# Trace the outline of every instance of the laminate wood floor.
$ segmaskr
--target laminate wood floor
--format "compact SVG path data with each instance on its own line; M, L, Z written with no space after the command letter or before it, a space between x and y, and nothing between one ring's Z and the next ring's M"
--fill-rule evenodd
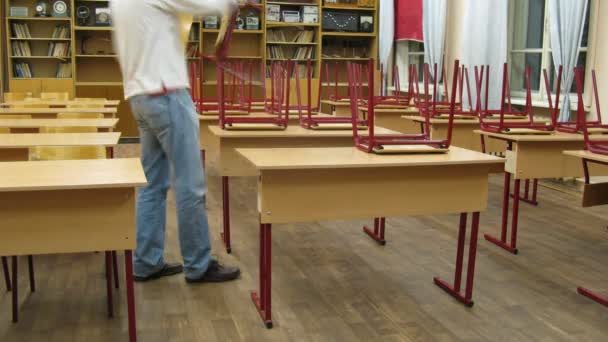
M219 236L221 217L220 178L210 174L208 203L212 242L217 256L222 262L240 265L243 278L228 284L187 285L181 275L135 286L139 341L515 341L608 341L608 309L577 294L576 286L581 285L608 294L608 211L606 207L581 209L579 196L542 187L539 191L540 207L521 204L519 240L520 255L514 256L486 242L481 235L485 232L499 233L502 176L491 176L489 209L481 214L481 221L473 309L462 306L434 285L432 279L436 275L452 280L458 219L456 215L387 219L387 246L378 246L361 232L361 225L370 221L344 221L303 224L275 225L273 231L273 309L275 328L270 331L264 328L250 300L249 291L257 287L258 235L255 178L234 178L231 183L232 199L233 255L228 255L223 251ZM10 323L10 296L0 282L0 341L127 341L125 290L123 285L115 301L117 318L106 319L103 253L88 254L40 256L35 257L38 292L31 294L28 290L25 258L20 261L20 323ZM179 260L174 199L169 198L166 259ZM118 156L137 154L137 145L119 147Z

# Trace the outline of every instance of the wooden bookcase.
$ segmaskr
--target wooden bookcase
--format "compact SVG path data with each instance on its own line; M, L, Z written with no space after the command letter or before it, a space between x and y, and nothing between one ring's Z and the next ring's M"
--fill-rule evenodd
M44 18L34 17L36 0L0 0L4 6L5 49L0 56L6 68L8 84L4 84L4 91L31 92L36 95L42 92L68 92L71 96L84 97L101 97L120 100L124 98L120 71L111 42L112 27L95 25L95 7L109 7L109 0L66 0L69 6L69 16L64 18ZM262 83L269 83L269 78L261 73L261 65L267 66L274 60L293 58L297 48L312 48L311 60L313 64L313 99L318 91L317 83L322 63L337 63L334 67L338 68L340 93L345 94L347 89L345 65L347 61L360 61L365 64L369 57L377 58L378 0L373 8L359 7L355 4L327 4L320 0L265 1L261 0L259 12L259 30L236 29L228 54L231 59L253 63L255 84L254 97L259 98L264 97ZM373 32L331 32L322 29L322 18L325 11L363 14L373 17ZM218 29L205 28L204 18L194 18L191 29L192 33L186 44L186 51L193 46L199 47L197 57L186 57L186 62L197 61L200 55L213 55ZM303 6L316 6L318 10L318 23L292 23L266 21L266 9L267 5L280 5L282 10L298 10ZM215 97L217 84L215 64L204 60L202 73L196 76L203 79L202 91L205 97ZM127 103L123 100L119 107L119 124L117 128L126 137L137 136L137 128ZM69 55L60 58L46 56L49 43L65 42L70 44ZM277 41L274 32L282 32L288 41L301 30L312 31L315 37L309 42ZM30 45L33 56L13 57L11 44L18 41L26 42ZM16 77L14 62L26 61L32 66L33 78ZM15 38L11 26L15 23L28 23L32 38ZM61 63L71 63L71 77L61 78L56 77L57 66ZM55 25L68 25L69 38L51 38ZM81 6L88 6L91 10L89 21L83 25L75 12ZM9 17L10 6L28 7L28 17ZM273 57L269 52L271 47L280 47L284 52L284 58ZM301 65L305 65L306 57L296 61ZM248 16L250 9L245 9L242 17Z
M42 92L67 92L74 96L74 86L72 77L57 78L57 70L60 64L64 63L69 64L73 69L74 59L71 50L71 45L72 16L62 17L34 17L36 0L2 0L4 3L6 18L4 22L6 41L5 57L7 66L8 90L15 92L31 92L35 94ZM70 46L65 55L60 57L48 56L50 44L61 44ZM10 17L10 6L26 7L28 11L28 17ZM52 35L55 28L60 25L66 27L68 36L64 38L53 38ZM25 63L29 68L31 77L26 77L18 73L17 68ZM26 56L14 51L13 46L27 46L30 51ZM28 28L29 35L18 34L15 30L15 25ZM66 1L70 6L72 1Z

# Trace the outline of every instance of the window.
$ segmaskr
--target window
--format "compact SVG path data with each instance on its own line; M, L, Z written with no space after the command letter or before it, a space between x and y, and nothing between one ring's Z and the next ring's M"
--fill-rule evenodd
M417 65L417 69L419 82L423 82L424 51L424 46L422 42L407 40L402 41L395 42L395 52L394 56L396 65L398 66L400 84L403 91L407 88L409 77L409 66L413 64Z
M509 51L508 56L511 92L513 97L524 97L526 89L525 76L526 65L531 67L531 89L533 98L542 101L546 101L546 90L542 70L547 69L553 94L556 90L557 78L552 59L552 54L550 38L549 13L548 0L514 0L509 2ZM577 64L585 68L587 57L589 30L590 9L592 0L587 7L586 19ZM573 83L570 93L575 93L576 89Z

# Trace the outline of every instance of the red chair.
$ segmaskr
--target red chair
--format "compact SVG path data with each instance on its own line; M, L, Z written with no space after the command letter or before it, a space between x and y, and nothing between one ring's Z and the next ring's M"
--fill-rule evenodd
M477 106L479 114L481 130L489 132L506 134L510 133L521 134L550 134L554 129L554 118L550 125L543 123L535 123L533 117L530 76L531 72L530 66L526 67L525 75L526 87L526 104L522 112L514 111L511 105L508 76L508 67L506 62L503 67L503 80L500 107L497 111L488 109L489 77L489 66L485 67L486 75L486 79L485 86L486 90L485 97L485 108L482 109L481 102L481 92L484 68L478 76L477 67L475 69L477 85ZM505 121L506 119L513 118L511 116L527 118L527 121Z
M301 101L299 76L296 72L296 87L298 103L298 107L303 108L298 111L300 125L307 129L352 129L352 118L345 116L332 116L318 115L318 111L320 107L320 103L323 83L323 72L319 80L319 91L316 103L316 107L312 107L312 64L310 60L308 60L306 66L306 83L307 91L306 104L302 106ZM366 123L363 119L357 120L357 127L364 127ZM361 89L357 89L358 92L362 91Z
M454 81L456 88L457 99L454 105L453 117L460 119L477 119L478 114L475 108L472 104L468 74L468 70L463 66L459 70L458 74L454 76ZM418 106L421 116L430 116L430 118L448 118L451 112L451 101L440 100L440 96L437 94L439 87L438 83L439 77L437 77L437 65L435 64L433 68L433 93L431 97L421 98L419 97ZM424 90L427 95L429 92L429 82L430 74L428 65L424 65ZM463 104L463 88L466 85L468 91L469 109L464 109ZM451 83L447 80L447 75L444 70L444 77L446 88L446 98L450 98L447 89L447 84Z
M578 102L575 120L565 121L558 121L556 125L558 131L568 133L582 133L587 132L586 134L608 133L608 125L602 123L601 113L597 85L595 70L592 70L593 99L595 103L596 113L596 119L591 121L587 120L583 103L582 90L582 75L584 71L580 67L575 67L575 77ZM554 110L556 118L559 114L559 104L557 99ZM561 79L561 65L558 77L558 83ZM560 89L558 84L557 93L557 97L559 98Z
M267 107L266 114L272 114L268 116L258 117L230 115L227 110L225 100L226 99L224 89L225 69L230 67L230 64L225 63L217 68L218 80L217 95L218 93L219 121L219 125L224 129L285 129L288 125L290 107L289 103L290 99L290 81L294 66L294 62L289 61L285 62L275 62L270 67L270 85L271 97Z
M450 111L447 135L446 139L430 139L430 116L434 114L433 112L425 116L424 129L422 133L418 134L400 134L380 135L375 133L374 118L375 103L376 99L371 92L368 92L367 99L365 103L367 107L367 132L360 132L355 128L359 120L358 115L361 102L359 96L361 96L357 89L362 80L357 77L356 66L351 63L348 68L349 85L351 98L351 109L353 128L353 136L356 148L368 153L406 153L419 152L429 153L438 152L443 153L447 152L451 143L453 124L453 115L456 105L456 89L459 71L459 62L455 60L454 77L452 84L452 95L450 103ZM374 89L374 81L373 72L374 60L370 59L368 65L368 79L369 89ZM429 110L434 111L436 106L431 106Z
M410 105L410 100L412 99L413 91L413 83L414 79L410 77L408 91L406 94L402 94L400 84L399 69L396 64L393 69L393 85L395 90L393 95L385 95L383 73L380 73L380 95L376 99L376 106L389 105L398 106L402 106L406 107ZM381 67L382 70L382 64Z
M583 98L582 91L583 93L582 71L580 68L576 68L575 73L575 79L577 91L578 104L577 109L577 119L580 123L580 127L584 135L585 149L591 152L604 155L608 155L608 139L591 139L590 137L594 130L598 128L603 129L607 127L607 125L601 125L601 114L596 79L595 71L592 71L594 97L597 116L596 120L591 122L587 121L584 109ZM586 176L588 179L588 175L586 171Z

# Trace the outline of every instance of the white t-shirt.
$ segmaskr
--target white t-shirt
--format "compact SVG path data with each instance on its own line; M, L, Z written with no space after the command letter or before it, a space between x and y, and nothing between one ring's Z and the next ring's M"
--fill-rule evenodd
M189 82L185 58L185 48L180 37L181 32L179 14L189 14L195 16L201 16L216 13L226 13L236 0L111 0L111 10L114 29L113 41L123 76L125 99L137 95L158 93L166 89L178 89L189 88Z

